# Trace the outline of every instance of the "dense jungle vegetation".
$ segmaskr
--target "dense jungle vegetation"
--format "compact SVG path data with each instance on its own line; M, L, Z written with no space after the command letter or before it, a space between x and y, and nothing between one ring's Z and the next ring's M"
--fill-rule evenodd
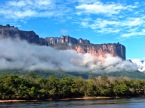
M80 77L75 78L71 77L58 78L53 76L51 76L47 78L41 77L37 77L35 73L31 73L25 77L21 77L16 75L12 75L0 76L0 99L22 99L29 100L36 99L40 100L47 99L53 99L70 98L74 98L88 96L107 96L112 97L121 96L131 96L129 97L141 96L145 95L145 80L130 79L126 77L121 77L117 78L113 77L107 77L103 76L97 77L91 77L88 79L84 79Z

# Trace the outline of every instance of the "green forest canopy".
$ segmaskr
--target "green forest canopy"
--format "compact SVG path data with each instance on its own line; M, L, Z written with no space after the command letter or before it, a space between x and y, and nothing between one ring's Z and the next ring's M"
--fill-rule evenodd
M145 95L145 80L138 80L130 79L126 77L120 77L120 78L100 76L101 77L92 77L88 79L84 79L80 77L74 78L70 77L58 78L51 76L47 78L37 77L36 74L32 73L25 78L14 75L0 76L0 99L22 99L29 100L36 99L40 100L47 99L53 99L70 98L74 98L88 96L107 96L111 97L122 96L131 96L129 97L140 96Z

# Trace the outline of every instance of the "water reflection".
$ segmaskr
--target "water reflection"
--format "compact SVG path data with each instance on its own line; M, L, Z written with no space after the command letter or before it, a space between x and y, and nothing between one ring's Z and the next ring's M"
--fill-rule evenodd
M13 103L0 103L0 108L145 108L145 99L143 98L133 98L129 99L114 99L98 100L90 100L74 101L55 101L39 102L29 102Z

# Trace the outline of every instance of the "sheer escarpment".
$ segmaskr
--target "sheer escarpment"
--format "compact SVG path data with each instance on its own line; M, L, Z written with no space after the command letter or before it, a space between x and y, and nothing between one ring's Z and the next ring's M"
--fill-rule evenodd
M18 38L24 40L25 40L30 43L41 45L50 46L59 49L64 50L71 49L75 50L79 53L90 53L92 55L96 56L100 56L105 57L107 53L108 54L112 54L110 55L115 56L122 58L124 61L126 58L126 50L125 46L119 43L115 43L99 44L91 44L89 40L85 40L81 38L79 39L78 39L68 36L53 37L41 38L33 31L23 31L18 29L13 26L10 26L9 24L5 26L0 25L0 39L11 38Z

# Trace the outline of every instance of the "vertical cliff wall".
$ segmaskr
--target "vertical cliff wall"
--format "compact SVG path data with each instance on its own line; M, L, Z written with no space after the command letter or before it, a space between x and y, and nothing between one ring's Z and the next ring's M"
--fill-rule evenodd
M117 56L125 60L126 58L126 50L125 46L120 44L121 43L116 43L100 44L91 44L89 40L85 40L81 38L80 39L76 39L69 36L62 36L60 37L52 37L46 38L48 45L49 45L56 48L65 50L66 49L73 49L77 51L79 53L89 53L95 56L100 56L105 57L107 53L108 54L111 54L113 56Z
M51 46L52 47L64 50L70 49L74 49L75 50L79 53L89 53L95 56L100 56L105 57L108 53L112 55L113 56L117 56L125 60L126 58L126 51L125 46L122 45L118 43L100 44L91 44L89 40L85 40L81 38L79 39L78 39L68 36L54 37L40 38L35 32L31 31L23 31L18 29L13 26L10 26L9 24L5 26L0 25L0 39L9 38L17 38L28 41L30 43L41 45Z
M98 44L84 45L76 45L72 48L74 49L79 53L89 53L95 56L99 56L106 57L106 54L111 54L113 56L117 56L125 60L126 58L126 51L125 46L122 45L118 43L113 43L115 44Z

